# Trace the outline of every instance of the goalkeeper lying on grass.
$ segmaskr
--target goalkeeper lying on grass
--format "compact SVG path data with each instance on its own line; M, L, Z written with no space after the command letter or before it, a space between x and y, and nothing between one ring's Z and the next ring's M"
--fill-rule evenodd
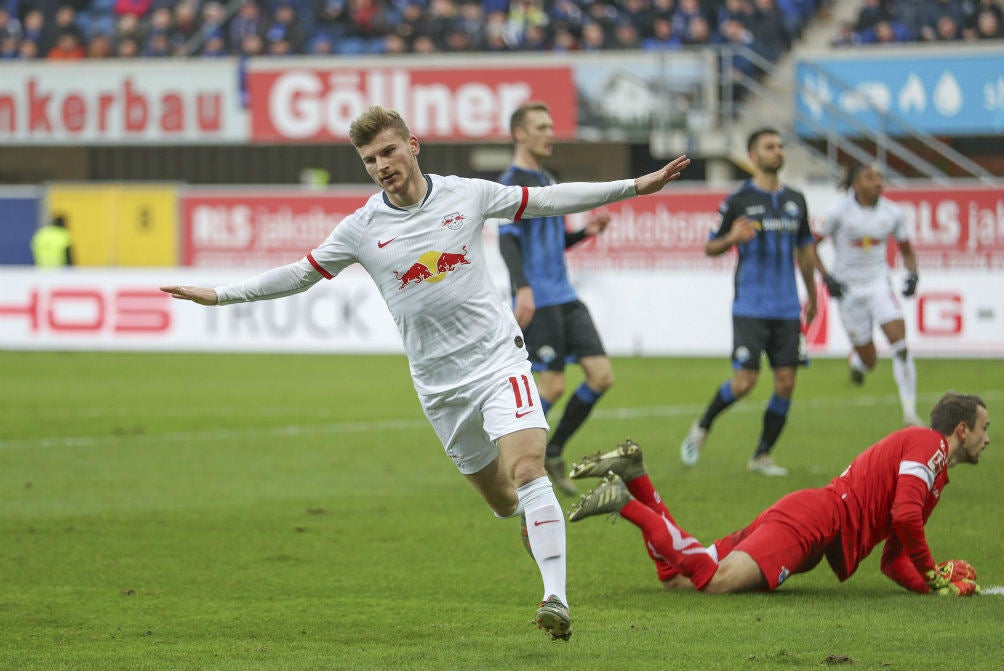
M921 593L968 596L979 592L975 571L967 562L956 560L935 564L926 540L924 526L948 481L948 469L958 463L976 464L989 441L987 405L977 396L948 392L931 411L931 428L912 427L894 432L860 454L843 473L823 488L800 490L787 495L759 515L750 525L721 539L706 548L677 524L644 471L640 447L630 441L610 452L587 457L573 467L570 478L607 477L572 508L568 518L573 522L601 513L616 512L639 527L665 588L694 588L711 594L775 589L791 575L812 570L824 557L841 582L851 576L864 558L883 540L882 572L903 587Z

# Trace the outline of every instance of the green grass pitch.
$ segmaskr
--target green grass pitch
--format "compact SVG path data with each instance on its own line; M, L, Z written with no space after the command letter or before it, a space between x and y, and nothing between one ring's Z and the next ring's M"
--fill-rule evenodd
M909 594L879 574L877 549L843 585L824 567L793 578L774 594L715 596L663 592L633 525L596 518L568 526L569 590L575 631L570 643L552 643L530 623L541 589L537 570L520 545L517 520L497 521L445 456L419 408L403 357L0 352L0 669L706 669L773 670L841 666L854 669L1004 669L1004 598L946 599ZM766 479L745 473L770 385L766 377L752 394L719 419L697 467L684 470L677 449L688 425L730 372L724 359L623 359L614 360L617 383L567 449L569 460L632 437L643 446L650 475L679 521L705 543L746 523L760 510L792 489L823 485L865 447L899 426L901 417L887 359L860 389L849 386L843 361L818 360L799 377L792 413L774 455L792 471L787 479ZM1001 445L992 441L979 467L958 466L927 529L935 559L964 558L977 567L983 587L1004 584L1004 463ZM946 389L981 393L989 404L992 437L1004 423L1004 360L919 360L920 414Z

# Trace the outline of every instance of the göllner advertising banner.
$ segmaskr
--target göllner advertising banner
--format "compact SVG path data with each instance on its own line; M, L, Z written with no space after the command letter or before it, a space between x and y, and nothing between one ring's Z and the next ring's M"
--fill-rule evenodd
M253 64L247 74L251 119L251 141L260 143L346 141L351 121L373 104L388 107L400 112L414 134L424 141L509 140L509 116L521 103L538 99L548 104L555 123L554 131L559 140L576 137L576 94L571 67L473 67L469 65L448 67L326 66L308 65L293 67L275 60Z

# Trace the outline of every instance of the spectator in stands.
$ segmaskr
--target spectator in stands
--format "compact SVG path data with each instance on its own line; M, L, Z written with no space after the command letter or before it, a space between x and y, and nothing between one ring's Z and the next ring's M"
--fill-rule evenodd
M677 8L673 15L673 33L682 37L685 35L689 24L692 18L697 17L705 17L701 6L699 0L680 0Z
M410 49L408 42L400 35L396 33L391 33L384 37L380 49L381 53L391 56L399 56L409 53Z
M579 48L583 51L600 51L608 48L608 40L602 25L594 21L587 20L582 27L582 36Z
M855 31L855 24L850 22L843 22L840 26L837 34L830 42L830 47L840 47L857 45L861 43L861 37L859 33Z
M82 59L86 57L86 50L81 42L80 33L67 30L59 33L55 44L49 51L47 55L47 60L60 61L73 61Z
M719 33L724 33L724 25L727 21L732 20L736 21L747 28L751 27L753 23L754 12L749 0L725 0L725 6L718 11L718 27Z
M519 47L521 51L532 52L537 52L550 51L552 46L551 32L549 26L531 25L526 28L523 39Z
M224 30L226 16L225 9L221 3L212 0L202 5L200 14L201 20L198 31L203 41L202 54L208 56L224 55L227 50L226 38ZM207 48L207 44L212 41L213 45Z
M945 34L950 34L950 28L947 24L940 30L938 25L941 18L949 16L956 27L961 28L965 21L965 17L960 4L955 0L919 0L916 4L920 6L918 16L918 38L923 41L937 41L941 39L942 30L949 31Z
M92 59L102 59L114 57L114 50L112 41L109 35L105 33L94 33L88 42L87 47L87 58Z
M228 55L226 42L221 28L207 33L200 52L203 57L212 58L224 57Z
M581 26L583 18L582 12L578 4L573 0L555 0L550 6L548 13L551 22L557 27L562 27L570 31Z
M882 21L890 21L892 17L888 7L888 0L864 0L856 21L852 29L859 34L874 27L878 23Z
M946 14L938 17L935 27L933 39L939 42L945 42L960 41L962 38L962 31L961 27L951 15Z
M438 52L438 49L433 39L426 35L418 35L414 40L412 46L412 51L416 54L433 54Z
M709 23L704 16L693 16L688 24L686 33L683 37L683 44L689 46L707 46L713 44L717 44L721 41L718 35L712 33Z
M294 5L284 0L276 6L273 16L273 23L267 30L265 37L269 47L269 53L277 53L273 48L274 43L284 42L286 46L278 45L278 54L302 53L306 40L306 34L297 16Z
M375 0L349 0L349 15L351 19L351 35L365 39L380 39L389 32L389 23L386 10Z
M894 44L903 42L907 40L905 31L901 32L897 31L896 25L888 21L881 21L870 29L864 32L860 37L861 44Z
M9 34L3 34L0 38L0 60L17 60L19 53L18 49L19 45L19 39Z
M558 25L555 30L552 39L552 46L551 50L558 53L571 53L579 50L579 46L578 39L570 26L562 25Z
M0 38L11 37L18 41L21 38L22 32L20 21L8 10L6 6L0 4Z
M172 55L172 49L168 33L159 31L151 31L147 37L141 55L147 58L164 58Z
M115 29L114 40L117 45L126 40L132 40L138 45L142 45L144 41L141 25L138 16L131 14L126 14L119 17Z
M639 34L644 34L647 26L651 25L652 15L652 10L648 0L623 0L619 14L622 21L625 20L631 23Z
M496 11L486 15L485 36L485 50L489 52L494 52L498 53L507 51L511 48L508 39L507 27L508 23L507 15L504 12Z
M57 8L50 24L51 32L54 42L58 40L61 34L69 32L73 33L82 45L84 39L83 34L77 23L77 11L71 4L62 4Z
M623 18L616 24L610 46L611 49L632 50L636 50L641 48L641 38L634 24L628 18Z
M346 0L311 0L310 4L317 29L329 37L333 44L349 33L351 21L349 15Z
M483 50L485 42L485 36L484 15L480 4L472 0L465 0L461 4L457 15L453 23L452 29L461 31L467 34L472 49L479 51Z
M607 4L601 0L587 0L585 16L583 20L583 28L588 21L598 25L602 30L604 37L604 41L609 40L618 17L616 8ZM583 36L583 42L585 43L585 36Z
M663 16L656 16L653 21L652 26L652 36L643 40L641 47L645 50L679 49L683 41L673 33L673 24L671 18Z
M989 9L983 9L978 13L975 29L967 29L964 31L967 41L995 40L1004 38L1004 31L1002 28L1000 14Z
M182 0L174 6L170 39L176 53L196 35L199 29L198 16L198 4L193 0Z
M249 41L246 46L244 41L246 37L253 36L259 37L259 42L266 29L266 21L262 18L260 8L255 0L243 0L240 6L230 20L228 30L230 44L239 45L241 53L246 53L245 47L253 45L253 41ZM260 47L258 53L262 53Z
M774 0L755 0L755 10L753 24L751 28L754 39L754 50L769 60L773 62L790 49L792 40L787 27L784 17L776 5Z
M115 55L118 58L128 59L140 56L140 43L135 37L127 36L116 40Z
M18 46L18 60L33 60L39 57L40 50L39 49L38 43L31 39L23 38Z
M48 33L44 14L39 9L32 9L24 14L22 21L22 40L33 42L39 48L48 41Z
M244 57L251 57L260 56L265 53L265 42L259 34L255 33L250 33L243 36L237 44L237 55Z

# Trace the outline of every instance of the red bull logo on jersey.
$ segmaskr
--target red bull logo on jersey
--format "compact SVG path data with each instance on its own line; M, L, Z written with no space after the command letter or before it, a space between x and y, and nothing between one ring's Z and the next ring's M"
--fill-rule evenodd
M864 249L865 250L869 250L871 247L881 243L881 241L871 237L866 236L859 239L856 239L851 242L852 246Z
M464 222L466 219L465 215L459 212L455 212L445 216L441 222L443 227L446 227L451 230L458 230L462 227Z
M396 279L400 282L399 291L412 284L419 284L425 281L435 283L445 278L448 273L463 265L471 265L467 257L467 247L465 244L460 253L431 251L426 252L404 272L393 271Z

